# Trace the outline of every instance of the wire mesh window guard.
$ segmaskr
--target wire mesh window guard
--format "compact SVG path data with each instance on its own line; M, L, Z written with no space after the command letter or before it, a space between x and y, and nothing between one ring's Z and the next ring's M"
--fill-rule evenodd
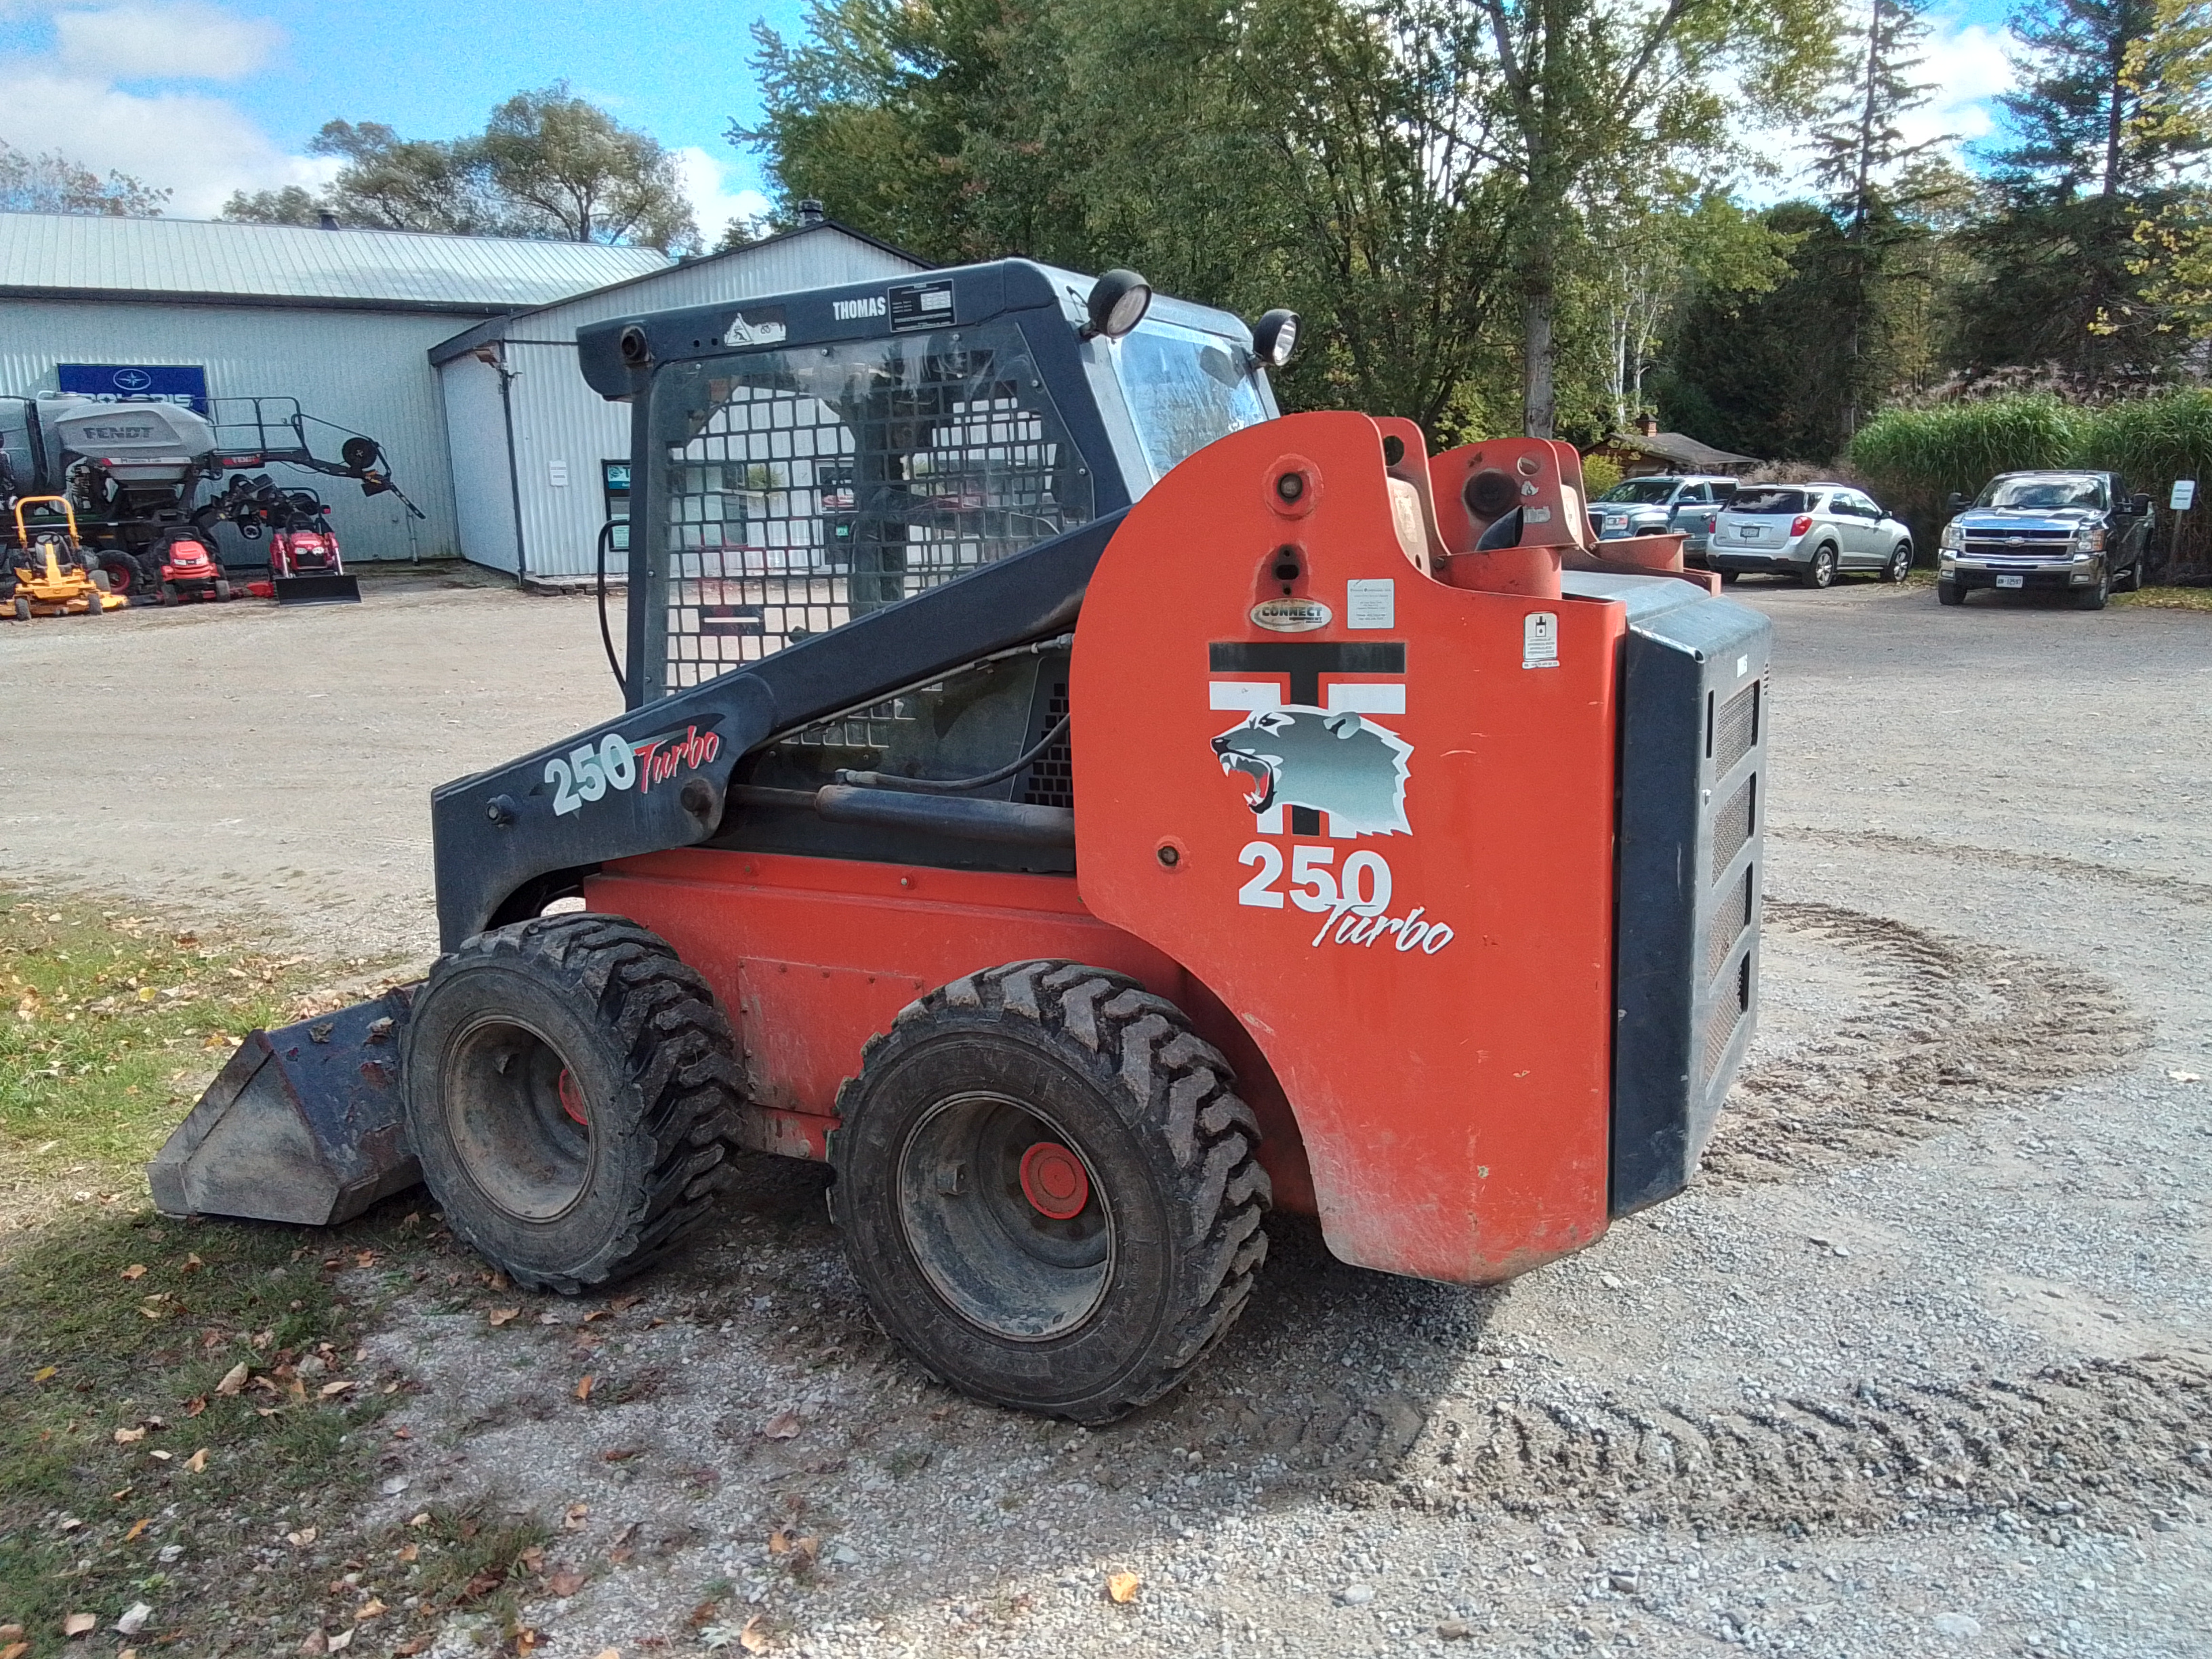
M654 380L655 429L666 447L657 483L665 575L651 616L662 693L688 688L1085 522L1093 516L1091 482L1042 389L1017 327L1004 323L831 346L747 352L666 368ZM888 703L811 737L811 741L869 745L869 725L902 716Z

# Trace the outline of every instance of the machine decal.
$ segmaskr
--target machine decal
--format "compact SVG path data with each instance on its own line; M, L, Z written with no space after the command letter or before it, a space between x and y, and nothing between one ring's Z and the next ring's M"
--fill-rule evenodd
M1346 628L1355 630L1389 630L1395 627L1395 580L1386 579L1352 579L1347 582Z
M1523 620L1523 654L1522 665L1525 669L1551 669L1559 666L1557 614L1550 611L1537 611L1526 614Z
M1250 620L1259 627L1279 633L1299 633L1314 631L1327 627L1334 617L1330 607L1316 600L1287 598L1266 600L1255 605L1249 612Z
M1254 872L1237 890L1238 904L1253 908L1282 909L1287 903L1323 916L1310 945L1316 949L1325 943L1370 947L1387 937L1396 951L1434 955L1452 941L1455 931L1447 924L1424 919L1425 907L1415 906L1406 916L1389 916L1395 880L1389 864L1379 852L1353 851L1336 869L1337 847L1297 844L1291 848L1288 869L1291 879L1287 893L1276 886L1286 870L1283 851L1272 842L1255 839L1240 850L1239 863Z
M1352 710L1292 705L1255 709L1243 723L1213 738L1211 744L1225 774L1242 774L1247 780L1247 799L1256 817L1280 804L1328 814L1333 834L1340 838L1368 835L1411 834L1403 804L1412 747L1394 732Z
M948 279L935 279L926 282L890 286L886 292L890 325L894 332L951 325L956 323L953 282Z
M734 315L722 339L722 344L733 347L753 347L781 343L787 337L787 325L782 307L758 307L750 313L739 312Z
M582 743L567 755L550 757L545 764L543 781L554 789L553 809L556 816L574 813L610 794L635 789L640 794L649 793L654 786L711 763L720 750L720 735L693 722L680 732L672 730L640 739L625 738L620 732L608 732L596 744Z

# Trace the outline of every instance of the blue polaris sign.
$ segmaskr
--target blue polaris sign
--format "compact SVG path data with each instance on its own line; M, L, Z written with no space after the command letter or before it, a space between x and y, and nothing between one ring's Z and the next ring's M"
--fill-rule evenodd
M204 367L198 366L149 366L69 363L57 364L58 388L63 392L91 397L106 401L166 403L183 405L204 416L210 411Z

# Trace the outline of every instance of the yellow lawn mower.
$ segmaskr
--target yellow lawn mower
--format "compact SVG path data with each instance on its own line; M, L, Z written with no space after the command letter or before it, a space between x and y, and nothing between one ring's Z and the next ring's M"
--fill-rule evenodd
M0 608L10 610L16 620L27 621L40 616L80 615L96 616L127 606L128 599L108 591L108 578L81 548L72 504L60 495L20 497L14 507L15 541L7 552L7 574L0 590ZM26 509L38 504L58 505L64 516L66 530L44 524L33 529L27 522Z

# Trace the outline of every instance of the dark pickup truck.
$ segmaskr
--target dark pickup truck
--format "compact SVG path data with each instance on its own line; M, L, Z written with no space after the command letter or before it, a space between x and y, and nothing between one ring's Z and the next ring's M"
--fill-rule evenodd
M1959 494L1949 498L1953 518L1940 534L1938 596L1944 605L1962 605L1968 592L1981 588L2067 592L2078 609L2101 610L2112 592L2140 589L2148 574L2153 502L2148 495L2129 495L2119 474L2101 471L2050 471L2004 473L1991 480L1971 505Z

